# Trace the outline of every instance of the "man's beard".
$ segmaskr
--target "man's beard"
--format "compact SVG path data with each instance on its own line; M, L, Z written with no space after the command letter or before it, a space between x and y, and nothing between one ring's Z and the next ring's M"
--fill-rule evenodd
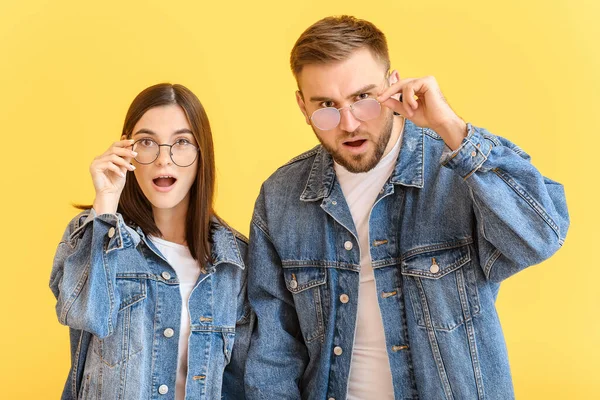
M359 173L368 172L376 166L382 158L391 136L393 128L393 113L390 112L375 147L375 151L371 155L367 154L354 155L344 158L340 153L333 150L316 135L324 148L331 154L333 159L340 165L350 172L355 173ZM345 140L351 139L352 137L369 132L357 130L349 134Z

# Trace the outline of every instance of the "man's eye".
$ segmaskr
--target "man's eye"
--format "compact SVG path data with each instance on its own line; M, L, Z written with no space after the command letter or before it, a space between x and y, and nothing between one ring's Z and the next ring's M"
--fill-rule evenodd
M321 103L321 106L324 107L332 107L334 106L334 102L332 101L325 101Z
M362 93L358 95L359 100L361 100L369 98L369 94L367 93Z

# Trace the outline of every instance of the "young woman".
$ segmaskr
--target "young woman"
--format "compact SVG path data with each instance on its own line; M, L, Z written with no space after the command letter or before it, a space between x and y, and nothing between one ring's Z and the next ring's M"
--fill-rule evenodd
M133 101L126 116L121 139L93 161L90 170L96 193L93 208L85 210L71 221L57 249L50 281L51 288L57 299L56 310L60 322L70 327L72 367L63 393L63 399L194 399L243 398L243 374L253 317L246 299L246 271L244 261L248 241L218 218L213 209L215 170L211 128L202 105L193 93L181 85L160 84L145 89Z

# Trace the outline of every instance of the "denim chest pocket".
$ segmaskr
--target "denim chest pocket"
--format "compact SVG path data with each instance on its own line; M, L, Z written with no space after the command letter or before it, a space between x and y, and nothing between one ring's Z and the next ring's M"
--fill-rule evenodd
M306 343L308 343L318 340L322 341L324 337L324 328L323 305L325 294L326 270L322 268L306 267L286 267L284 270L284 277L287 289L292 293L303 337Z
M430 246L408 252L409 256L401 263L401 272L404 278L403 282L408 293L417 324L425 327L449 331L454 329L480 312L480 306L475 275L471 261L470 248L468 244L456 246L450 244Z
M139 277L135 278L136 274L117 274L116 285L115 291L118 291L120 299L119 308L116 321L112 321L114 330L112 334L104 339L94 338L93 348L95 352L106 365L113 367L127 360L132 356L142 350L143 346L142 340L143 330L140 328L144 320L144 300L147 296L147 279Z

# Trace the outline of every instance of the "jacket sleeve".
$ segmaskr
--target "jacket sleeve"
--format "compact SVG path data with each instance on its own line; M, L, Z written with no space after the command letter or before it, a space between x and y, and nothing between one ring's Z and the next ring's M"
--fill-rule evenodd
M58 247L54 259L50 280L50 287L56 299L56 312L60 323L75 329L92 333L100 338L104 338L112 334L115 326L120 300L118 290L116 290L116 266L108 263L106 254L112 251L123 247L123 235L125 225L120 214L105 214L98 216L91 210L82 213L73 219L68 226Z
M559 249L564 242L569 226L569 218L563 185L542 176L538 170L530 163L530 157L521 149L506 139L492 135L484 129L474 127L468 124L469 133L459 148L453 152L447 149L442 156L442 164L460 175L468 186L472 199L477 222L476 233L480 261L487 278L492 281L499 282L529 266L537 264L547 259Z
M236 400L245 398L244 381L245 370L251 336L255 321L255 316L249 304L247 293L247 281L248 267L246 263L243 273L241 289L237 299L238 318L236 323L235 336L235 340L230 361L225 368L223 379L222 398L227 399ZM247 256L247 244L238 240L239 247L243 258L246 262Z
M250 230L250 242L248 255L249 275L249 300L256 314L256 326L253 332L245 376L246 392L247 398L252 400L263 399L301 399L299 384L308 362L308 353L302 337L292 295L286 288L282 271L281 261L269 235L263 212L264 208L264 197L261 191L255 210Z

